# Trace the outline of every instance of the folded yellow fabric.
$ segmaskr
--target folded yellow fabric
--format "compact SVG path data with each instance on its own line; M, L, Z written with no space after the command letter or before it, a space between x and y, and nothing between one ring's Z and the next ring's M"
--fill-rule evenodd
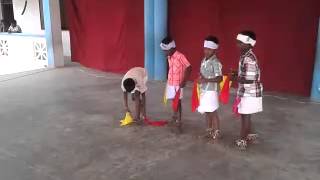
M132 123L133 123L133 119L130 113L128 112L127 112L124 119L120 121L120 126L124 126L129 125Z

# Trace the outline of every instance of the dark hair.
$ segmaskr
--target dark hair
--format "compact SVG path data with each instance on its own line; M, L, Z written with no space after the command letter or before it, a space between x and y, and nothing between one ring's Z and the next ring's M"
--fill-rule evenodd
M219 41L217 37L209 35L210 36L208 36L204 39L207 41L211 41L215 43L215 44L219 44Z
M17 22L18 21L14 20L11 22L17 24Z
M173 41L173 39L169 36L168 36L164 38L161 43L166 44L166 45Z
M126 92L132 92L135 88L136 84L134 80L131 78L127 78L129 79L125 79L123 82L124 90L125 88Z
M241 31L240 34L245 35L250 37L251 39L256 40L256 35L253 31L245 30L246 31Z

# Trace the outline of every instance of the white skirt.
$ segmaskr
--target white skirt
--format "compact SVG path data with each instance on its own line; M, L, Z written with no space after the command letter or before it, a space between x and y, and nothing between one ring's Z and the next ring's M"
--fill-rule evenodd
M200 94L200 99L199 106L197 110L199 111L197 112L203 113L201 114L208 112L212 112L216 111L219 107L219 102L218 93L215 91L204 91L204 92Z
M177 91L178 91L180 87L178 86L173 86L167 85L166 90L166 98L169 99L174 99L175 96ZM184 98L183 97L183 88L181 88L180 93L180 99Z
M262 97L241 97L241 100L238 106L238 110L239 114L252 114L260 112L264 111L263 110Z

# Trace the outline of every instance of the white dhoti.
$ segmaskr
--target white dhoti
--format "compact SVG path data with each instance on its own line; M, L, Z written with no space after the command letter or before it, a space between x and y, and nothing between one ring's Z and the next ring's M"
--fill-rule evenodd
M241 100L238 106L238 110L239 114L252 114L260 112L264 111L263 110L262 97L241 97Z
M218 93L215 91L205 91L200 94L200 99L199 106L197 110L201 113L212 112L216 111L219 107L219 102Z
M174 99L174 98L180 87L178 86L173 86L167 85L166 90L166 98L169 99ZM180 91L180 99L184 98L183 97L183 88L181 88Z

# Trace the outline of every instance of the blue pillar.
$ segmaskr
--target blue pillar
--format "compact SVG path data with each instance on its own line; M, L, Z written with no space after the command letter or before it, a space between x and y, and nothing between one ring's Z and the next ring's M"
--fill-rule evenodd
M163 52L159 46L163 38L167 37L167 26L168 20L167 22L168 10L168 0L154 0L154 51L155 55L154 64L154 69L155 77L154 75L155 80L165 80L167 76L167 61L165 56Z
M48 66L51 67L60 67L64 66L64 62L63 51L61 26L59 1L57 0L43 0L43 9L44 15L45 35L47 47Z
M313 81L311 95L311 99L315 101L319 101L320 103L320 18L319 20L318 35L316 49L316 55L314 67Z
M154 38L154 0L144 0L144 45L145 49L144 62L145 67L148 73L148 78L153 80L154 78L154 52L154 45L155 47Z

